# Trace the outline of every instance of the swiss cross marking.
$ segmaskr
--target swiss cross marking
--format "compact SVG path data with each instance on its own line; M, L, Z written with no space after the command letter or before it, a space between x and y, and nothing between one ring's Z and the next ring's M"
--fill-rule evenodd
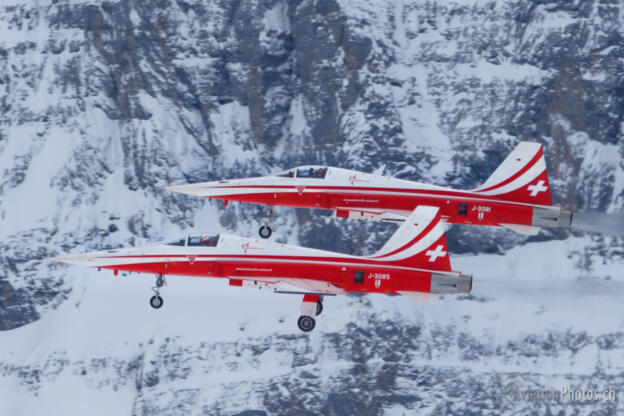
M428 250L425 255L429 257L429 262L434 262L436 261L438 257L445 257L447 253L447 252L442 249L444 249L443 245L439 245L434 249L436 250Z
M537 184L528 186L527 190L531 192L529 196L533 197L537 196L539 192L547 191L548 187L544 185L546 181L542 180L538 180Z

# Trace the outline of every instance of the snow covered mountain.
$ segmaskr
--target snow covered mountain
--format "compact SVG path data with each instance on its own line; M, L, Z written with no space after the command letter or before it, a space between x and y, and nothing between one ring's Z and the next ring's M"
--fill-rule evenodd
M148 308L152 276L118 276L49 262L53 255L171 239L188 232L222 232L255 235L263 208L233 204L228 207L164 191L165 185L268 173L305 163L320 163L370 171L383 164L397 177L468 188L481 183L520 139L544 143L555 201L578 211L618 214L624 203L624 95L622 85L624 62L622 3L603 1L392 1L367 0L251 1L6 1L0 6L0 330L0 414L378 414L623 413L623 401L559 402L509 399L510 386L522 389L612 389L624 395L624 305L624 241L618 228L605 235L544 231L529 240L508 231L454 227L448 234L454 268L475 275L473 294L423 305L404 298L374 296L330 298L313 334L302 335L296 327L300 298L228 287L221 281L170 277L162 311ZM282 208L275 222L277 240L352 253L367 253L382 245L394 229L386 225L345 221L324 213Z

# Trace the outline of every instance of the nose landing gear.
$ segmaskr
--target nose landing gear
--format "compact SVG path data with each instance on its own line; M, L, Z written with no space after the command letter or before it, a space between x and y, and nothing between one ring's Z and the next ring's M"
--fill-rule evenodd
M260 227L258 232L259 232L260 237L264 238L265 239L269 238L272 234L272 230L270 226L266 224L265 224Z
M155 295L150 298L150 303L151 307L155 309L159 309L163 304L164 302L161 296L157 295Z
M259 234L261 238L265 239L269 238L272 234L272 230L271 228L268 224L268 219L274 216L275 216L274 206L269 205L267 208L266 212L266 216L264 220L264 224L259 228Z
M156 294L150 298L150 306L155 309L158 309L162 307L164 303L163 299L160 295L160 290L166 283L165 279L163 274L158 274L156 277L156 286L151 288Z

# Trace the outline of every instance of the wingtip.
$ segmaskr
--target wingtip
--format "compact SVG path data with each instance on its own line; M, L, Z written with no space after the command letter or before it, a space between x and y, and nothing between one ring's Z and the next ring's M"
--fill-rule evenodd
M198 186L195 184L187 184L183 185L172 185L164 187L164 189L168 191L186 194L191 195L197 195Z
M50 258L50 261L56 262L60 262L68 264L85 265L89 262L89 254L83 253L78 254L69 254L65 255L57 256Z
M71 255L59 255L61 256L56 256L48 259L49 261L54 262L70 264L71 263L70 261Z
M169 185L162 188L168 191L172 191L176 192L181 186L182 185Z

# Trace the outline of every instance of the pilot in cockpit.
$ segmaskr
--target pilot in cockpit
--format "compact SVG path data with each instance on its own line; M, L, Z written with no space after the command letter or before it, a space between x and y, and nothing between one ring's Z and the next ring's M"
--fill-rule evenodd
M195 246L212 247L216 247L219 239L219 235L212 236L208 235L202 235L190 236L188 235L184 238L180 239L168 244L168 245L183 246Z

